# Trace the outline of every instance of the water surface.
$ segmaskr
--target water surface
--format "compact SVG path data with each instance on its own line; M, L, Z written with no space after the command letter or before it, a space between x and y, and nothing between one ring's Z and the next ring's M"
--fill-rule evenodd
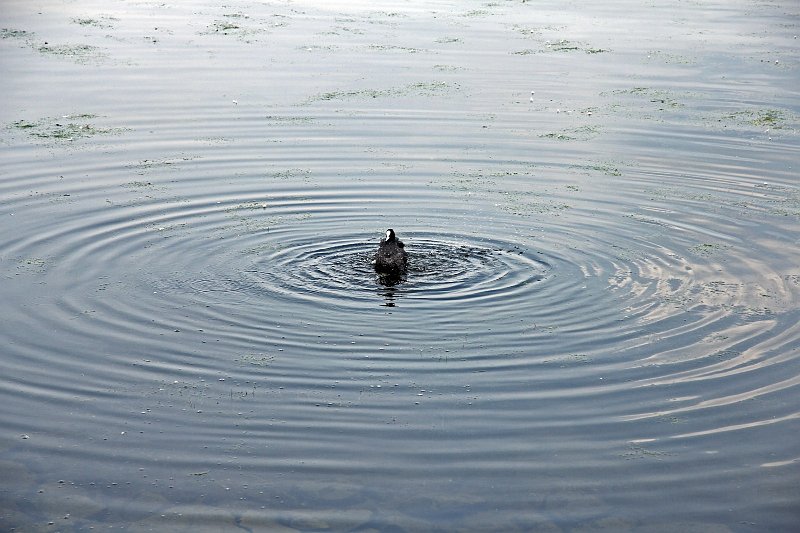
M179 2L6 1L0 19L0 124L0 331L2 339L0 390L0 529L25 531L325 531L792 531L800 519L798 421L800 417L800 244L798 10L794 2L576 2L271 2ZM370 268L370 256L388 226L405 241L412 265L404 281L387 287Z

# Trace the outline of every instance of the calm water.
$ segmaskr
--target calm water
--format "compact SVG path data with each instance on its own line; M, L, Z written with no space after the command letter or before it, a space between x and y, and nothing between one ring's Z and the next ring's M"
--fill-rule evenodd
M0 529L22 531L597 531L793 531L800 520L800 189L799 8L795 1L604 2L282 2L22 1L4 1L0 18L0 276ZM388 226L405 241L412 265L404 283L384 287L369 266L370 256Z

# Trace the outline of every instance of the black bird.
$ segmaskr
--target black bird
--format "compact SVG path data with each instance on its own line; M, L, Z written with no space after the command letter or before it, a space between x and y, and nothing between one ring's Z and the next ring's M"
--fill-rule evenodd
M378 249L374 257L373 264L376 271L382 274L395 275L400 275L405 273L407 265L407 253L404 249L404 243L397 238L393 229L388 229L384 238L381 239Z

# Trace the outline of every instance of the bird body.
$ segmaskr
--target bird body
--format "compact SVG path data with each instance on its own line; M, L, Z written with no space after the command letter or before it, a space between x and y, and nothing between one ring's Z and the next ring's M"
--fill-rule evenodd
M384 238L381 239L378 249L374 256L373 264L376 271L382 274L397 275L405 273L407 266L408 255L404 248L404 243L397 238L393 229L388 229Z

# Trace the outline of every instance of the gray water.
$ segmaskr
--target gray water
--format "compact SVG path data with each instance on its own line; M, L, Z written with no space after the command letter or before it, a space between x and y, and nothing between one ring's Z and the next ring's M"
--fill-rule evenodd
M800 520L800 241L798 4L793 1L529 2L274 2L28 1L4 1L0 15L0 320L0 528L4 531L794 531ZM387 227L394 227L409 253L410 271L400 284L385 286L370 267L370 257Z

